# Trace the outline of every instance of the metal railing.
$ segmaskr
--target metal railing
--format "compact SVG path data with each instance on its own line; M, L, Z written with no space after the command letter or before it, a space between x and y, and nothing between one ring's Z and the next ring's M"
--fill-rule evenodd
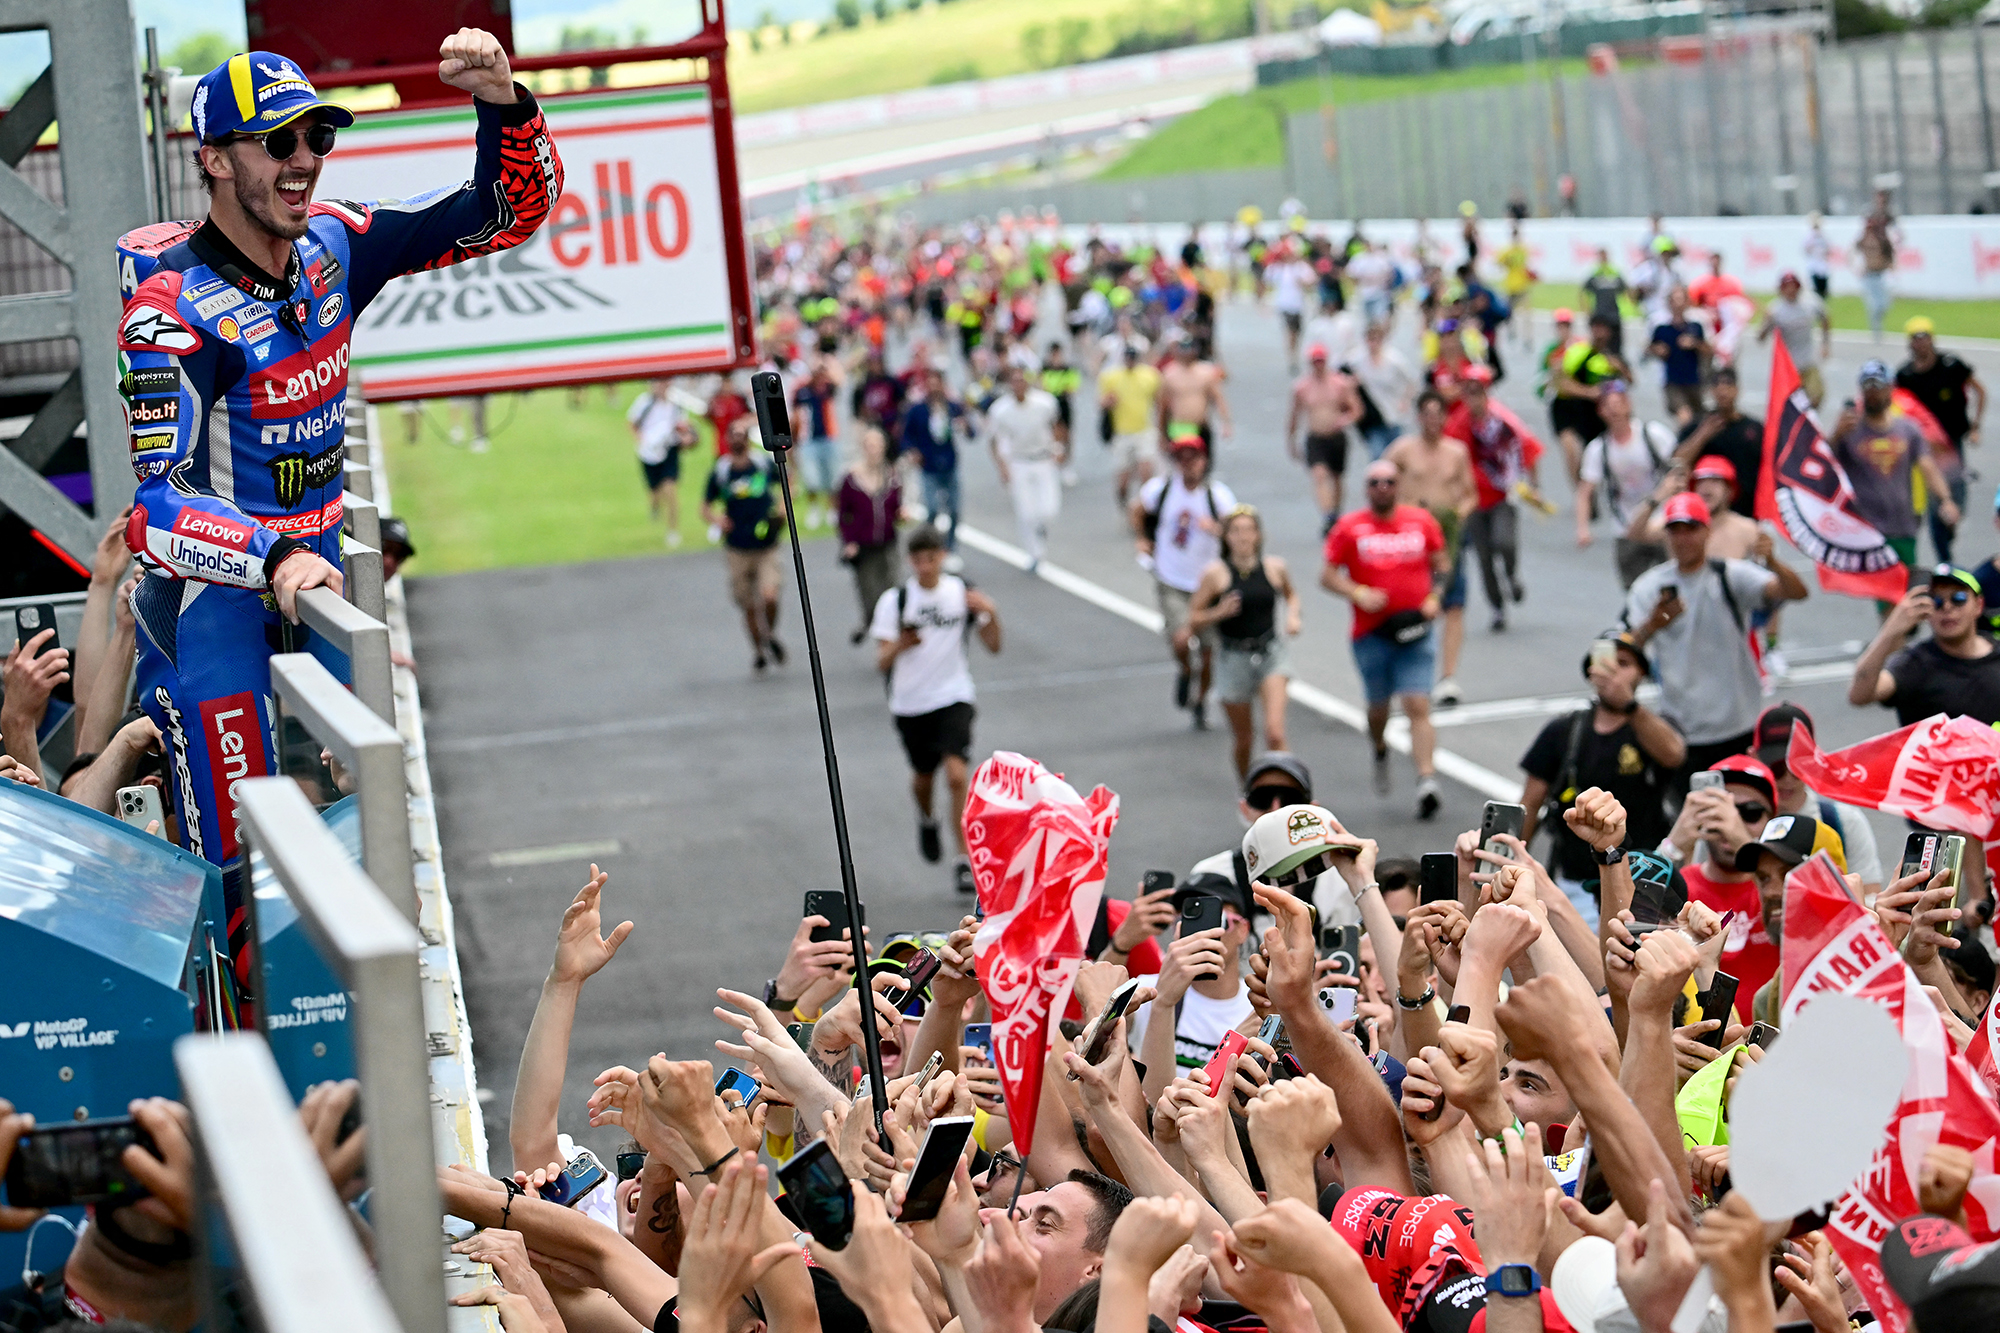
M296 718L354 777L357 783L363 862L369 876L393 902L408 923L414 924L418 917L408 819L402 743L399 733L307 653L275 654L270 660L272 687L285 714ZM327 592L324 600L345 608L346 604ZM423 1046L421 1030L416 1045Z
M424 941L404 914L415 905L406 880L387 894L350 859L294 781L277 777L245 781L238 789L243 825L251 847L263 855L321 956L354 998L352 1029L368 1135L367 1162L380 1282L406 1333L444 1333L446 1326L440 1196L437 1187L425 1021L419 960ZM345 693L315 661L305 659L325 680L309 684L313 694ZM288 677L311 676L281 656L273 659L274 684L285 662ZM407 823L398 830L407 860ZM356 706L374 728L385 725ZM255 1162L254 1155L237 1152L236 1161ZM254 958L253 976L261 976L261 958ZM249 938L260 938L253 916Z
M393 727L396 720L389 657L389 630L385 621L323 587L304 590L298 596L299 617L307 626L322 635L351 659L354 693L379 718ZM379 587L380 552L363 548L365 555L373 557ZM351 563L358 552L351 548L345 554Z
M218 1281L225 1273L238 1272L253 1326L271 1333L400 1333L404 1329L372 1272L340 1199L335 1195L265 1043L248 1033L183 1037L174 1047L174 1061L193 1120L199 1218L195 1231L204 1245L204 1327L230 1328L230 1304ZM215 1253L214 1240L225 1239L230 1255Z

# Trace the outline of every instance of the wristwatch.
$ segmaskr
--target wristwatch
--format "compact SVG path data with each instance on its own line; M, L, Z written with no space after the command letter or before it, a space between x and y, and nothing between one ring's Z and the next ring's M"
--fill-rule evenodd
M1620 864L1626 859L1627 851L1622 845L1605 850L1592 849L1592 857L1599 865L1608 866Z
M1496 1294L1509 1297L1532 1297L1541 1290L1542 1284L1539 1275L1532 1265L1523 1262L1498 1266L1489 1272L1486 1286L1489 1295Z
M777 983L775 978L767 980L762 997L766 1007L776 1012L782 1012L796 1009L797 1000L784 1001L777 998Z

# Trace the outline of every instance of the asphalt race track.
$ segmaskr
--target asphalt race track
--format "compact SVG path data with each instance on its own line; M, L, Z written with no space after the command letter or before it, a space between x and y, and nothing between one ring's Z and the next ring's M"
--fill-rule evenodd
M602 1152L616 1148L616 1132L588 1131L582 1106L598 1070L658 1053L721 1059L709 1043L727 1031L708 1014L718 984L756 991L779 965L806 890L840 887L795 579L787 568L783 637L793 661L756 679L717 551L604 564L410 579L408 590L446 858L496 1167L506 1162L505 1121L514 1070L563 910L594 860L611 872L605 917L639 923L617 960L586 987L571 1048L562 1126ZM973 647L980 751L1006 747L1039 758L1084 790L1101 781L1123 798L1108 889L1127 897L1146 868L1186 869L1240 836L1226 726L1212 705L1212 731L1196 734L1171 703L1173 675L1159 637L1099 603L1153 605L1150 578L1134 564L1087 408L1079 418L1078 487L1066 492L1048 563L1075 579L1031 578L990 552L1015 539L1011 511L983 454L963 459L968 523L984 550L966 549L967 576L997 600L1007 635L998 659ZM1620 607L1607 526L1579 553L1558 464L1542 476L1563 514L1522 517L1526 595L1505 635L1490 634L1475 574L1459 717L1441 713L1440 746L1460 757L1437 823L1415 822L1409 762L1399 758L1391 797L1370 791L1366 741L1348 726L1293 702L1290 745L1312 765L1322 802L1393 855L1446 849L1498 783L1518 782L1517 760L1539 728L1579 697L1582 652ZM874 933L952 926L967 904L949 889L948 868L919 860L905 766L869 647L848 646L859 608L830 540L807 546L857 866ZM1281 446L1288 383L1276 315L1243 302L1226 308L1221 332L1236 432L1219 443L1219 476L1265 512L1272 545L1308 590L1304 633L1292 652L1297 680L1333 696L1337 713L1360 704L1344 605L1318 589L1318 542L1308 483ZM1821 595L1784 613L1794 683L1779 691L1815 713L1824 745L1846 744L1895 725L1892 713L1845 704L1848 665L1875 622L1865 605ZM1974 483L1958 559L1968 565L1994 551L1990 484ZM1864 335L1839 334L1827 375L1830 406L1851 390L1855 365L1873 352ZM1538 429L1547 419L1519 372L1501 383L1502 397ZM1753 348L1744 367L1746 411L1762 416L1765 353ZM1972 361L1988 384L2000 384L2000 352L1939 341ZM1876 822L1885 860L1900 847L1899 821ZM1660 415L1657 389L1640 393L1642 414ZM1901 359L1900 339L1879 350L1892 365ZM1415 343L1406 312L1398 342ZM1509 343L1510 365L1532 359Z

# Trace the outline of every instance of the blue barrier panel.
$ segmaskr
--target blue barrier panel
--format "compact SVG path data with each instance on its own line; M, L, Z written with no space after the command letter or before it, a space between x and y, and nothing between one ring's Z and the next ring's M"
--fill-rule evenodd
M268 1040L277 1065L294 1100L300 1100L313 1083L357 1077L352 1040L352 997L317 953L290 900L259 853L252 858L254 913L260 956L258 992ZM326 808L321 815L351 857L360 863L360 824L357 797L349 796Z
M170 1046L194 1028L212 940L224 940L221 873L216 867L162 840L68 800L17 783L0 781L0 1094L44 1123L123 1116L130 1099L155 1095L180 1096ZM70 1237L58 1227L45 1227L36 1242L34 1264L45 1271L60 1264ZM0 1234L0 1275L21 1271L24 1237Z

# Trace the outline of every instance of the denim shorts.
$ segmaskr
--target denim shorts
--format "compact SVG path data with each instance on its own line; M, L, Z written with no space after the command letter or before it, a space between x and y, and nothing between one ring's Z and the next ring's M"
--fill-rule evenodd
M1431 632L1413 643L1398 645L1381 636L1370 633L1353 640L1353 653L1363 681L1367 701L1371 705L1388 701L1392 696L1416 695L1428 698L1433 685L1435 661L1434 645L1435 633Z

